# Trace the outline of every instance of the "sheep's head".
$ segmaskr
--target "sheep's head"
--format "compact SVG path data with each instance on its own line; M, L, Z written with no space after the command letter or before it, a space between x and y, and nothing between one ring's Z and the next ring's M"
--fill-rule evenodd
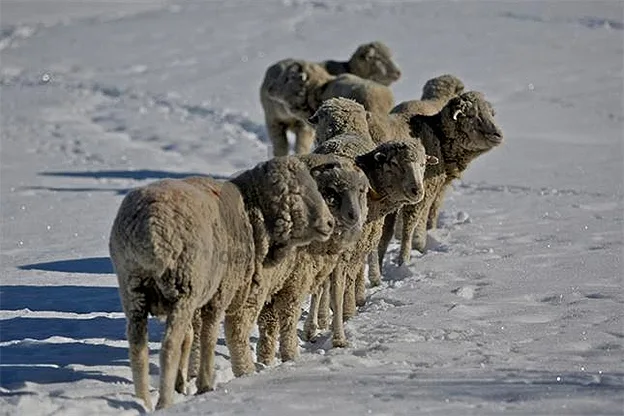
M439 163L438 159L434 156L426 155L424 147L419 140L414 139L407 141L391 141L382 144L370 152L356 157L356 164L364 170L368 177L374 192L371 196L372 199L385 199L392 203L405 203L414 204L420 202L424 197L424 177L426 165Z
M285 105L296 116L305 120L312 116L316 109L312 96L317 88L329 81L333 77L321 66L314 63L301 60L294 60L290 59L285 61L281 71L271 80L267 82L267 93L271 99L275 100Z
M367 44L360 45L353 54L348 63L350 72L359 77L372 80L387 86L398 80L401 76L401 72L398 66L393 60L390 48L381 42L375 41Z
M232 180L235 184L244 189L244 193L255 195L253 212L259 212L267 235L253 237L258 240L267 240L264 248L257 248L264 256L264 266L273 266L283 259L296 247L309 244L313 241L327 241L333 233L334 219L306 165L294 156L283 156L274 158L260 164Z
M482 93L471 91L462 94L450 100L440 113L442 126L447 136L453 139L453 143L469 151L486 151L501 144L504 135L494 119L495 112L491 104L487 101Z
M464 85L462 81L454 75L449 74L445 74L428 80L423 87L421 99L423 100L451 98L461 94L464 90Z
M326 99L317 110L307 121L315 127L316 145L320 144L329 139L340 134L350 132L368 135L367 113L364 107L354 100L342 97Z
M369 188L369 182L364 172L356 166L352 160L346 158L330 155L310 154L299 157L313 161L318 160L323 162L313 167L310 171L335 220L334 235L344 241L356 241L361 234L367 215L367 195Z

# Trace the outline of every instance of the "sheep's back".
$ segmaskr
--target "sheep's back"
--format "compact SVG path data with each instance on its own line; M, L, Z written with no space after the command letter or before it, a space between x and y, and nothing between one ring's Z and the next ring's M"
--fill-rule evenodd
M228 269L227 252L223 249L232 246L242 240L251 238L251 230L239 224L245 213L240 195L227 195L225 207L221 195L223 190L221 184L208 178L187 180L164 180L131 191L123 200L113 226L110 243L111 257L121 280L130 279L139 274L151 277L142 284L160 292L153 295L173 302L184 296L192 296L197 299L207 299L213 294ZM203 186L197 185L204 180Z
M364 79L351 74L343 74L326 84L325 89L322 95L322 100L334 97L341 97L350 98L363 105L366 110L372 112L377 112L385 114L389 113L394 105L394 97L390 88L373 81Z

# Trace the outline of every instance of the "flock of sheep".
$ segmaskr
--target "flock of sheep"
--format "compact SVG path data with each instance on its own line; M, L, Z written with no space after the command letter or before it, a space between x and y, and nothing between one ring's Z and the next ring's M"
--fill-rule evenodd
M198 394L214 389L214 353L222 321L234 376L254 373L257 365L272 365L278 348L282 362L298 358L297 325L305 298L312 295L303 337L311 341L331 323L333 347L347 346L343 324L366 300L366 269L370 286L380 285L382 261L396 227L400 233L401 247L398 264L409 262L412 245L424 251L427 229L435 228L444 193L453 179L458 178L473 159L500 144L503 138L491 105L479 91L464 92L464 84L455 76L444 74L426 82L421 98L396 105L389 85L402 76L387 46L378 41L359 46L348 62L327 61L319 63L284 58L268 68L259 93L275 156L225 182L205 177L160 180L127 193L113 223L109 245L127 325L130 362L136 394L152 410L148 373L148 315L167 317L160 355L160 383L157 409L172 405L174 390L185 394L189 378L195 377ZM249 339L255 324L259 333L255 363ZM287 130L296 134L296 155L288 155Z

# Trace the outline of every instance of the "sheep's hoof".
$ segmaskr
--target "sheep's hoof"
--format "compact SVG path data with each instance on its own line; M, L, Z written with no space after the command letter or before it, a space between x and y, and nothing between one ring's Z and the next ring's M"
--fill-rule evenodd
M186 395L187 393L187 383L185 382L176 382L175 389L176 392L180 394Z
M160 397L156 405L155 410L158 410L163 409L170 406L172 404L168 402L163 400L161 400Z
M356 306L361 307L365 305L366 303L366 296L361 296L363 297L356 297Z
M376 277L369 278L370 282L370 287L376 287L380 285L381 285L381 277L379 276L374 276Z
M336 338L332 339L332 347L335 348L345 348L349 346L349 344L346 338Z
M269 366L269 364L262 362L256 362L255 365L255 370L256 372L260 372L268 368Z
M318 333L318 329L314 328L304 328L304 330L302 336L303 340L308 342L313 343L317 340L319 335Z
M197 388L196 395L199 395L210 392L215 390L215 388L213 386L209 385L205 386L198 386Z
M143 399L144 404L144 408L145 408L147 412L153 412L154 409L151 400L152 399L146 398Z

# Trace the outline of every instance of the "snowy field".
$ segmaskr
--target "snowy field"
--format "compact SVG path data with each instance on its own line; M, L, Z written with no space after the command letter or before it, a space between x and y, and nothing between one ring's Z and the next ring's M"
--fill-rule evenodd
M148 0L121 1L1 0L1 118L0 415L136 415L144 410L133 394L122 313L107 248L108 232L125 191L160 178L200 173L226 176L264 160L271 153L257 91L267 66L281 58L346 59L358 44L378 39L390 45L404 76L392 86L397 101L418 98L425 80L449 71L461 78L469 89L482 91L493 104L505 136L504 144L474 162L449 194L443 208L442 227L432 234L425 254L414 252L412 265L399 269L392 263L398 247L393 243L382 286L371 292L368 302L346 326L350 348L332 349L328 335L313 344L301 343L302 355L297 363L280 364L249 377L233 379L223 339L218 343L218 390L201 396L176 396L176 404L162 414L275 415L624 415L624 296L622 255L624 239L623 67L624 5L621 1L398 1L382 0L182 1ZM156 399L161 323L150 321L152 395Z

